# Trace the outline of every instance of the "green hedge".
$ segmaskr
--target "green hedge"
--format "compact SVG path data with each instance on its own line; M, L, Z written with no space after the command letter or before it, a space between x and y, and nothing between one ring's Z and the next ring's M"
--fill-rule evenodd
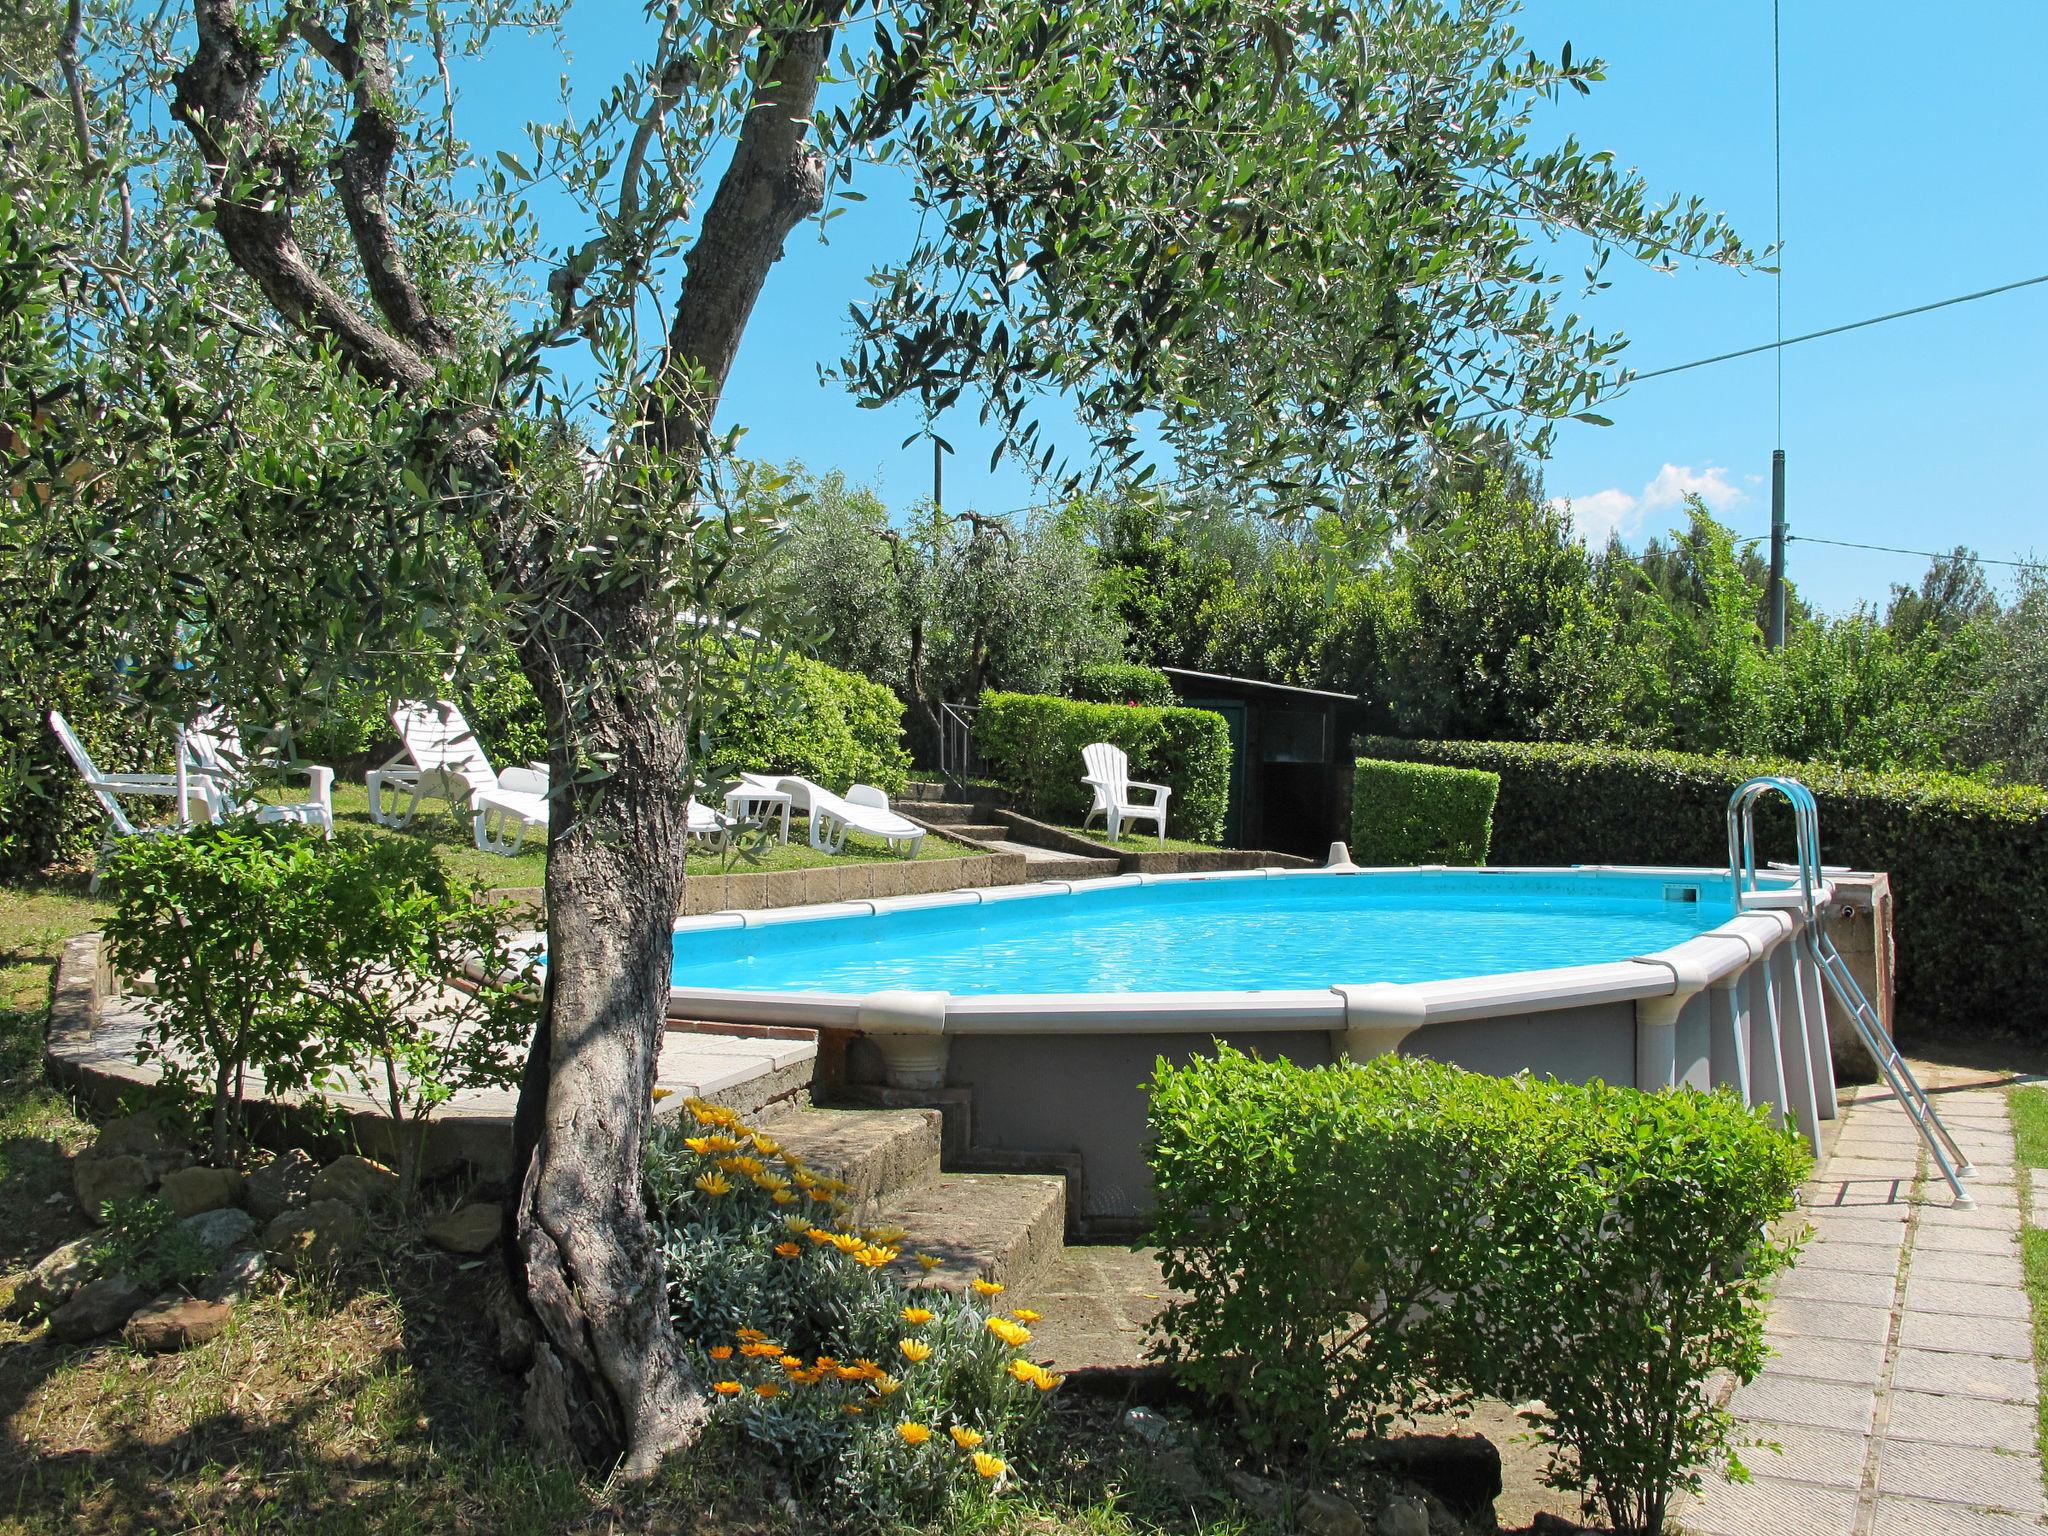
M994 691L983 693L974 728L975 747L983 772L1016 794L1026 812L1060 822L1079 823L1088 813L1092 796L1083 783L1082 748L1100 740L1122 747L1129 756L1132 779L1164 783L1172 789L1166 822L1169 836L1207 842L1221 839L1227 801L1231 754L1227 723L1220 715L1204 710L1115 705Z
M1501 782L1495 773L1426 764L1363 759L1355 764L1351 853L1355 861L1368 866L1440 863L1478 865L1487 862L1494 809Z
M1157 1205L1151 1234L1172 1299L1156 1321L1153 1349L1187 1385L1235 1406L1235 1421L1260 1448L1325 1447L1355 1432L1384 1433L1393 1420L1477 1394L1543 1405L1527 1417L1554 1457L1550 1480L1599 1502L1617 1529L1661 1531L1667 1498L1734 1454L1733 1423L1706 1388L1717 1370L1748 1381L1762 1367L1766 1280L1791 1254L1767 1229L1792 1203L1811 1162L1802 1143L1726 1092L1647 1092L1521 1076L1503 1079L1395 1055L1316 1069L1258 1060L1221 1045L1215 1057L1155 1065L1148 1104Z
M1081 701L1169 708L1177 706L1178 698L1165 672L1153 667L1122 663L1084 665L1077 669L1066 691L1072 698Z
M907 782L911 758L903 742L903 703L888 687L805 657L786 654L756 687L741 679L725 708L709 726L712 772L727 775L743 771L801 775L838 791L855 782L869 783L895 795Z
M1889 873L1895 901L1897 995L1901 1028L2039 1033L2043 1029L2040 989L2048 958L2048 792L2029 786L1992 787L1949 775L1863 772L1824 765L1546 744L1400 741L1365 737L1358 748L1373 755L1491 771L1502 779L1494 821L1493 858L1505 864L1637 863L1726 866L1725 809L1730 792L1746 778L1772 772L1800 778L1819 799L1823 857L1832 864ZM1791 857L1790 818L1775 800L1759 811L1760 856Z

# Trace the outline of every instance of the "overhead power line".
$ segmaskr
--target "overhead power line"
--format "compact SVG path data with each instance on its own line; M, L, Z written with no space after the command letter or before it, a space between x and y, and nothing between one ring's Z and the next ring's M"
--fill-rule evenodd
M2025 279L1819 330L1663 368L1628 375L1625 382L1634 383L1740 358L1778 350L1801 343L1991 297L2048 282L2048 272Z
M1954 551L1931 551L1838 540L1806 535L1787 534L1788 541L1807 542L1857 550L1923 557L1932 560L1962 559L1970 563L2048 572L2048 562L1995 558Z

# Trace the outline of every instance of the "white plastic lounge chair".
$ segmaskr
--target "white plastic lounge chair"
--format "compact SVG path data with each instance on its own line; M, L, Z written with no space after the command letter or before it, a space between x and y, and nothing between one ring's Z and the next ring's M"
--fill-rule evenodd
M736 821L726 813L705 805L692 796L688 803L686 836L691 840L723 849Z
M856 831L882 840L890 849L915 857L926 830L891 810L886 794L873 786L854 784L843 798L802 777L741 774L742 782L790 795L792 806L808 816L810 844L819 851L833 854L842 853L848 831Z
M550 781L546 765L535 764L495 771L458 707L446 701L406 701L394 707L390 716L402 742L402 751L366 776L372 821L399 828L409 825L425 799L443 799L472 813L475 844L480 851L509 856L517 852L528 828L548 826ZM402 811L396 807L399 795L410 796Z
M1082 748L1085 771L1083 782L1093 790L1093 804L1083 824L1085 828L1096 815L1104 815L1109 841L1118 842L1125 821L1151 821L1156 827L1160 843L1163 847L1170 786L1130 780L1128 754L1113 744L1098 742ZM1132 789L1152 792L1152 801L1141 804L1130 799Z
M62 713L52 709L47 719L64 749L107 815L90 887L95 892L100 884L100 865L107 851L123 837L152 836L181 832L189 825L185 803L193 788L182 770L175 774L147 773L107 773L100 771ZM148 824L135 822L121 806L121 797L168 799L176 806L177 820L168 823Z
M234 814L252 814L259 823L294 823L317 827L329 838L333 833L331 790L334 774L328 766L293 762L283 766L286 777L306 777L308 797L303 801L262 805L249 792L251 759L239 730L218 707L210 707L185 731L183 738L190 780L199 790L216 822Z

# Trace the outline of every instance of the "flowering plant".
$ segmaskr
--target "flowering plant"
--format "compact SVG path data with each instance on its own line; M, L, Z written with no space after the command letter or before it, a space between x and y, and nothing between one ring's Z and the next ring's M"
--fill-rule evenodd
M678 1334L698 1349L722 1418L771 1456L795 1485L886 1518L929 1519L958 1500L987 1497L1015 1484L1059 1377L1024 1354L1037 1313L996 1311L1001 1284L982 1279L964 1297L933 1286L927 1275L938 1260L907 1250L908 1233L862 1223L841 1182L818 1171L728 1109L692 1099L685 1107L694 1126L656 1134L648 1174Z

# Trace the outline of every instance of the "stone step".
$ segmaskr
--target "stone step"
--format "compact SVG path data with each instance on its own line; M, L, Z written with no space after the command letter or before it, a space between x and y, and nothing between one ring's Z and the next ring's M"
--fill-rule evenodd
M1014 1290L1029 1284L1057 1262L1064 1246L1066 1181L1060 1175L947 1173L883 1199L876 1214L878 1223L907 1231L900 1262L905 1278L939 1288L963 1291L974 1278L993 1279ZM911 1256L922 1252L942 1261L927 1275Z
M1009 836L1008 829L1000 824L946 823L942 829L945 835L987 842L1001 841Z
M864 1216L898 1193L927 1184L939 1176L941 1141L941 1115L937 1109L851 1110L810 1107L784 1114L760 1127L787 1151L811 1166L847 1184L849 1196Z
M1006 839L989 842L988 846L998 852L1022 854L1027 862L1027 878L1033 880L1080 880L1111 877L1119 873L1121 866L1117 858L1080 856Z
M940 781L910 780L899 795L898 800L928 802L945 800L950 792L950 786Z
M947 801L912 801L906 798L897 802L908 816L925 824L950 830L955 825L983 823L987 815L987 809L969 802Z

